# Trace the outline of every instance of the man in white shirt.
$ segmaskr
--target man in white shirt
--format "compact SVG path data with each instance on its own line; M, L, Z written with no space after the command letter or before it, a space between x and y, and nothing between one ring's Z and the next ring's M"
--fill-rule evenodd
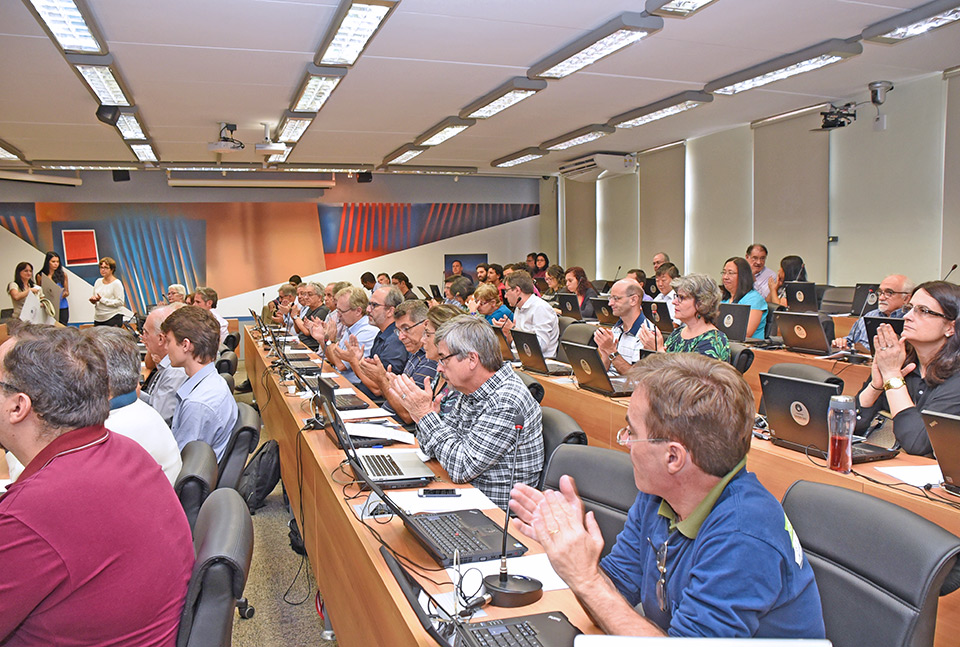
M632 279L621 279L612 286L608 300L612 313L620 318L612 329L601 327L593 335L606 370L612 369L624 376L639 359L640 350L643 346L638 335L639 331L645 320L641 307L643 292L643 287Z
M559 340L559 331L558 318L552 307L534 293L534 283L529 273L523 270L516 270L504 279L506 288L504 294L509 305L515 308L513 322L507 316L493 323L501 328L507 340L513 344L511 331L515 328L536 334L544 357L552 358L556 356Z
M357 344L362 350L362 357L369 357L373 343L380 331L377 327L371 324L366 314L369 303L366 291L361 287L350 286L342 289L336 294L336 317L327 322L326 326L314 325L310 332L317 341L325 340L327 360L349 381L354 384L361 384L360 380L348 362L340 357L350 344ZM345 326L344 334L339 337L335 343L333 339L340 324Z
M216 319L220 328L220 343L223 343L228 333L228 323L216 310L218 302L218 297L217 293L213 288L207 287L198 287L195 293L194 304L210 312Z
M767 249L763 244L755 243L747 248L745 258L751 266L754 276L754 289L758 292L766 299L770 296L770 290L769 281L777 277L776 272L764 266L768 255Z
M172 366L167 353L166 335L161 331L161 324L174 311L186 305L182 303L178 303L157 308L150 312L145 323L140 337L156 366L147 377L140 391L139 398L158 412L168 427L172 422L177 403L176 392L188 377L183 368Z
M672 287L672 281L680 276L679 272L675 265L671 262L665 262L660 265L656 271L655 281L658 289L658 293L653 300L657 302L666 302L671 319L675 319L675 310L674 301L676 294Z

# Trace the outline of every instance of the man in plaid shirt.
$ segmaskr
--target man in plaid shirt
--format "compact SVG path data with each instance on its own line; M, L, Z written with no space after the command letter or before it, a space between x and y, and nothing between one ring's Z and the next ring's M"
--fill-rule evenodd
M417 437L423 451L437 458L454 482L469 482L482 491L501 508L506 508L512 483L521 482L535 487L543 467L544 458L541 413L539 405L508 363L503 363L498 343L490 327L475 317L464 315L453 318L438 329L435 338L440 355L438 368L454 388L463 394L449 414L439 416L439 399L433 400L429 378L422 390L407 375L396 378L391 388L394 395L402 400L417 426ZM516 423L522 414L523 424L518 447Z

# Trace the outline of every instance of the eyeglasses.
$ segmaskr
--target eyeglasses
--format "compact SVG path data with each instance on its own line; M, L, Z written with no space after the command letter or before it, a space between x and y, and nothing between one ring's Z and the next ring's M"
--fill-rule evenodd
M396 333L398 337L403 336L409 336L410 332L412 329L425 323L426 319L419 322L403 328L397 327L396 329Z
M945 314L930 309L922 305L916 305L908 303L901 307L905 314L911 312L915 312L920 315L925 316L932 316L941 318L949 321L951 318Z
M626 446L633 443L646 442L665 442L669 439L663 438L650 438L640 439L630 438L630 431L629 427L623 427L616 433L616 440L619 445Z
M451 353L444 356L440 356L438 359L438 363L446 367L447 361L451 358L459 356L459 353Z
M877 291L878 295L883 296L889 298L896 294L901 294L905 295L910 293L909 292L903 291L897 291L890 289L878 289Z
M368 308L374 310L379 307L386 307L386 304L373 302L372 301L368 303Z
M722 276L737 276L738 272L735 270L730 271L724 270L721 273Z
M673 531L675 532L668 536L662 545L658 549L654 546L652 540L648 537L648 542L655 551L658 572L659 576L656 587L656 595L660 611L665 612L667 607L666 576L666 563L669 541L675 535L677 531Z
M693 297L690 295L686 295L678 293L677 292L674 299L675 303L681 303L686 300L692 300Z
M629 299L630 297L636 295L630 295L618 296L611 294L608 297L608 301L615 303L625 299Z

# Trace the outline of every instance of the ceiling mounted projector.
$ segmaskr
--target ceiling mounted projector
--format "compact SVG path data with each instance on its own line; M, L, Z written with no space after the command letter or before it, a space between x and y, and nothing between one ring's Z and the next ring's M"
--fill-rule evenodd
M220 154L236 152L243 150L245 146L242 142L234 138L233 134L237 128L236 124L221 122L218 141L208 143L208 151ZM227 131L230 135L226 135Z
M287 150L287 146L283 143L273 142L270 137L270 128L269 123L261 122L264 128L264 140L260 143L256 144L255 148L257 153L265 155L284 154Z

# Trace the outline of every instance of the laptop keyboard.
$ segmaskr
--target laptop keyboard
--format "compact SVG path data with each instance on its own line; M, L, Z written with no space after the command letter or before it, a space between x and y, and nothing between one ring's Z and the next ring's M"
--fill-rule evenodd
M367 472L376 477L401 476L403 473L395 461L392 456L384 454L371 454L363 457L364 466Z
M538 640L536 631L530 623L521 621L514 624L507 624L484 627L467 627L472 635L482 647L539 647L542 643Z
M458 516L454 514L439 514L424 516L412 516L410 522L415 525L445 554L452 556L455 550L459 550L464 555L475 551L487 549L486 545L476 539L472 530L464 526Z

